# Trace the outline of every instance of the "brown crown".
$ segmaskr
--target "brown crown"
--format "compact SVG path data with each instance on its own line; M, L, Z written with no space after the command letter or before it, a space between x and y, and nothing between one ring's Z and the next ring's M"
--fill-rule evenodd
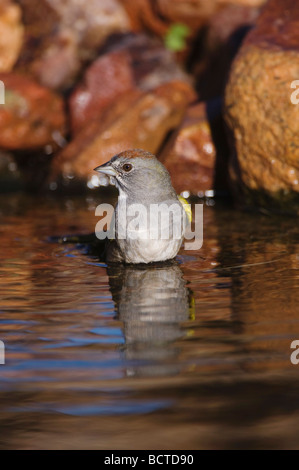
M115 156L118 158L126 158L130 159L137 158L155 158L155 156L149 152L145 151L141 149L130 149L132 150L127 150L122 152Z

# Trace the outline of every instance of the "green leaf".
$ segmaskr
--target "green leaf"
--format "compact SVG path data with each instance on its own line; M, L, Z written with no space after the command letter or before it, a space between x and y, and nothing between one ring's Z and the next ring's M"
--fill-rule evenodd
M190 33L190 29L187 25L179 23L174 23L176 24L171 25L166 34L164 39L165 41L165 46L170 50L177 52L184 50L186 47L186 40Z

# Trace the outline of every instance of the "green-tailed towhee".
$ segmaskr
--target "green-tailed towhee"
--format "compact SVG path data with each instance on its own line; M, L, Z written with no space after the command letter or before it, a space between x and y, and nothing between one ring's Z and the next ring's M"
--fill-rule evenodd
M162 163L151 153L138 149L125 151L115 156L108 162L96 168L95 171L100 172L100 182L107 186L108 182L116 186L119 191L119 196L115 211L115 239L107 242L107 262L142 263L160 262L174 258L177 254L181 246L190 215L182 200L176 193L172 185L169 173Z

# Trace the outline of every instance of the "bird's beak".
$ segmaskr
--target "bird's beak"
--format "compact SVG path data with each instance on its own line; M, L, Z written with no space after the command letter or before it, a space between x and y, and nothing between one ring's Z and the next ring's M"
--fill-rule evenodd
M116 171L109 163L106 163L94 169L94 171L96 171L102 173L106 175L115 177L117 176L117 172Z

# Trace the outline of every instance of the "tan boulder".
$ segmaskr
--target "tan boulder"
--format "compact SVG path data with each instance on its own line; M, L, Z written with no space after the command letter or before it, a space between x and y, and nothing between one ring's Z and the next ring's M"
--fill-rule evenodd
M291 87L294 80L299 80L299 3L291 0L270 0L261 13L256 26L247 36L234 62L226 90L226 119L232 132L235 150L231 164L231 174L236 189L241 190L246 189L247 194L259 201L262 195L281 203L299 194L299 104L292 104L291 97L295 90Z
M10 72L18 58L22 45L24 30L21 18L21 10L19 6L12 2L7 0L2 0L0 7L0 72Z

